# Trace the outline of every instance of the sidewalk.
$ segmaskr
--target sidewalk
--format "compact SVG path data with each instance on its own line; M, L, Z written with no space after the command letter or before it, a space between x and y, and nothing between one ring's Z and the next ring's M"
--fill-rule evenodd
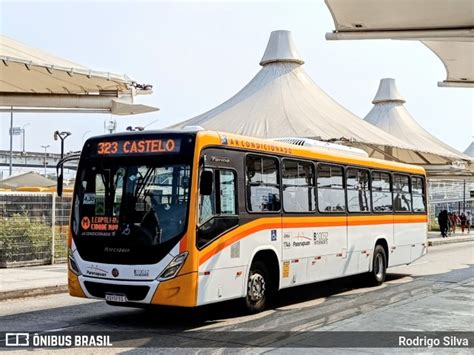
M457 243L470 241L474 241L474 229L473 231L472 229L470 234L462 233L460 231L447 237L448 238L442 238L440 232L428 232L428 244L429 246L433 246L452 243Z
M67 292L67 263L53 265L0 269L0 301L18 298L40 296L51 294ZM451 243L456 243L470 241L474 241L474 231L470 235L458 233L442 239L439 232L428 232L428 245L433 246Z
M26 267L0 269L0 301L17 298L52 294L66 292L67 290L67 263L51 265Z

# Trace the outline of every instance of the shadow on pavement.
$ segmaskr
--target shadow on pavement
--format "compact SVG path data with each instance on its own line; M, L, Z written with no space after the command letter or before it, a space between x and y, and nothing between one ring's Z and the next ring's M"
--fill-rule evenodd
M112 324L122 329L153 328L163 330L183 331L222 322L223 319L237 318L247 315L241 300L233 300L192 308L157 306L144 306L138 309L125 307L106 306L110 309L115 308L117 312L111 312L97 320L102 324ZM280 290L276 301L269 308L270 310L282 307L320 299L325 299L355 289L364 289L364 279L362 275L358 275L326 281ZM396 280L409 276L404 274L387 274L386 281Z

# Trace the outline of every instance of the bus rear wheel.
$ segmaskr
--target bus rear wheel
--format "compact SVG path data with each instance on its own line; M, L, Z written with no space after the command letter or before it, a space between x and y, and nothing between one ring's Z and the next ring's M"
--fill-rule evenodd
M387 258L385 250L382 245L376 245L373 256L372 265L372 271L368 275L368 281L370 286L376 286L380 285L385 281L387 265Z
M252 265L249 273L249 277L247 283L247 292L244 301L246 309L250 313L257 313L263 311L267 305L269 297L271 293L270 275L267 268L263 262L259 261L255 261Z

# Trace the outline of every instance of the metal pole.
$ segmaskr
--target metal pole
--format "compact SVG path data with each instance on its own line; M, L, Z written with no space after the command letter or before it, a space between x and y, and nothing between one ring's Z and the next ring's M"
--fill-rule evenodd
M28 124L23 125L22 130L22 147L23 155L26 151L26 131L25 127L29 125L30 125L30 123L26 123Z
M13 175L12 174L13 158L13 107L11 107L10 131L10 143L9 162L9 176Z
M463 211L465 214L466 202L466 180L463 180Z
M55 234L56 220L56 194L54 191L52 194L52 234L51 253L51 264L54 264L55 260L55 238L56 232Z
M44 148L45 151L44 156L44 175L46 178L47 174L47 149L50 145L43 146L45 145L43 145L40 147Z

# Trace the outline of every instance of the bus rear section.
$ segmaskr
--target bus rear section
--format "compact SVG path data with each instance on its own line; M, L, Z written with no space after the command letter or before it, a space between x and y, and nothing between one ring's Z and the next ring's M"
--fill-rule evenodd
M427 225L425 180L423 168L374 160L318 154L306 149L286 150L277 144L239 137L235 140L232 135L225 135L228 146L203 149L200 154L202 160L206 162L205 168L213 177L213 191L199 197L199 218L197 222L196 243L199 253L199 281L197 293L197 305L242 297L251 311L263 310L262 300L280 289L352 275L365 273L371 284L378 285L384 281L387 268L412 262L427 252Z

